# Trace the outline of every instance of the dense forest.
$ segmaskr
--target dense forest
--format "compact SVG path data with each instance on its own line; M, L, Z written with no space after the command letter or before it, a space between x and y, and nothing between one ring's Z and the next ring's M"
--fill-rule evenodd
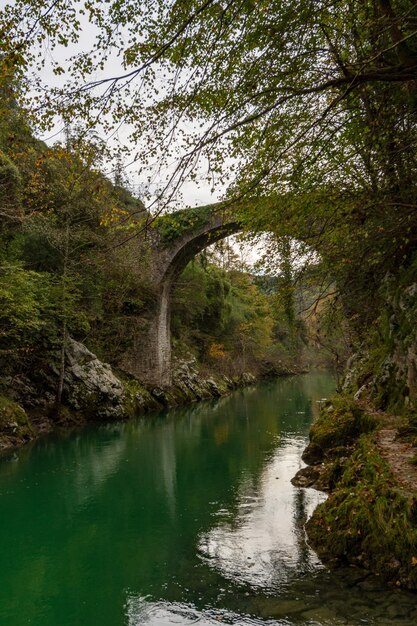
M193 180L222 191L222 202L235 214L249 238L269 233L265 265L256 273L240 264L233 251L220 244L196 257L179 279L173 296L172 329L176 358L196 362L208 378L216 371L230 380L245 373L286 372L309 365L312 347L322 347L339 369L347 364L342 398L327 408L335 419L324 430L334 430L332 446L317 426L311 437L330 466L327 487L335 492L313 520L311 534L322 551L384 571L390 580L416 589L415 495L399 493L379 479L385 472L375 437L378 420L389 414L400 421L393 423L412 450L417 443L417 203L417 99L417 5L411 0L263 1L172 0L57 2L16 0L0 12L1 47L0 206L0 356L5 423L9 423L12 399L37 407L32 396L44 388L43 408L61 415L66 391L69 341L80 342L117 371L156 298L147 271L149 236L163 214L181 206L180 187ZM159 175L158 188L146 187L140 199L130 191L124 168L129 163L142 183ZM347 539L324 530L337 524L352 529L359 510L365 531ZM349 456L359 435L364 437L348 462L335 423L348 439ZM401 542L392 517L393 506L401 517ZM61 140L44 142L36 138L58 132ZM379 518L367 515L369 500L378 508ZM365 554L384 551L379 560ZM389 540L381 547L381 528Z
M10 397L30 411L40 406L57 420L62 420L62 405L66 405L66 351L69 337L83 343L102 360L123 372L123 356L132 346L153 307L156 296L148 269L149 242L146 237L154 224L142 201L130 193L123 171L116 169L113 182L101 173L99 148L93 142L77 138L75 131L66 133L65 143L46 144L35 137L24 111L17 105L16 95L19 85L10 80L2 90L1 157L1 345L2 390L5 407ZM237 378L246 372L259 376L299 370L308 366L313 358L309 345L320 344L318 321L307 316L306 298L314 302L316 290L305 269L295 269L289 250L279 273L252 272L228 243L220 242L200 254L189 265L177 281L173 295L172 330L174 354L178 361L195 362L202 374ZM336 365L333 352L323 342L321 362ZM129 238L131 231L149 220L151 224L137 237ZM6 411L5 421L11 418Z

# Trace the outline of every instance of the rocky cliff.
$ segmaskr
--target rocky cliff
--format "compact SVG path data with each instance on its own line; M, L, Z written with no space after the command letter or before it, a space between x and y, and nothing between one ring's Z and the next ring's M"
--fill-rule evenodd
M238 387L255 383L255 378L250 372L232 379L225 376L204 376L200 374L195 358L178 359L174 362L173 385L168 388L146 386L136 379L120 372L115 373L109 364L103 363L85 345L70 338L67 343L65 354L65 370L62 403L59 407L55 407L55 395L59 374L57 362L46 362L29 376L14 377L3 381L0 399L0 449L19 445L37 437L41 433L58 426L66 426L91 421L122 420L150 411L157 411L179 405L221 396Z
M378 409L407 414L416 408L417 402L417 261L413 264L398 277L387 275L381 288L384 293L385 306L381 308L373 326L367 330L365 339L357 353L350 360L344 386L345 391L354 395L356 400L364 400L370 402Z
M293 483L301 487L312 486L329 492L329 498L317 508L306 527L311 544L325 561L340 564L347 563L369 569L391 584L417 591L417 261L395 277L387 275L381 287L384 304L377 313L374 324L363 331L363 340L355 355L350 360L341 394L326 405L310 432L310 443L302 456L309 466L299 471Z

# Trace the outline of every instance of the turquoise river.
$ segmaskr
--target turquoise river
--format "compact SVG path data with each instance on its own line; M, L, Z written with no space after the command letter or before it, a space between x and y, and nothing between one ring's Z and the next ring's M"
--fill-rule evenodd
M334 381L327 373L316 373L274 381L234 392L229 397L123 423L90 426L49 436L0 458L0 626L152 626L233 624L238 625L320 626L329 625L415 626L417 622L417 596L382 586L377 579L353 568L330 573L308 546L303 528L306 519L325 495L313 490L292 487L290 479L302 465L301 456L319 400L333 392Z

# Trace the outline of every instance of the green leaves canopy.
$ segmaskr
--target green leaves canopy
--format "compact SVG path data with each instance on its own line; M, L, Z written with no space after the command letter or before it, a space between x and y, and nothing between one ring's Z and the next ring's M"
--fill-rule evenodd
M58 53L51 69L70 80L33 98L38 112L44 111L47 123L53 111L69 119L75 115L84 118L89 126L100 122L108 133L123 123L131 127L131 141L142 145L141 161L177 149L179 161L171 182L174 186L183 177L193 174L196 161L203 153L209 161L209 173L218 175L225 170L225 155L239 165L239 192L282 190L327 183L356 187L364 178L369 185L379 178L381 163L374 163L375 155L363 154L364 142L374 141L380 134L378 115L395 93L395 109L385 111L392 131L393 116L398 120L394 131L399 132L399 112L403 129L414 109L417 62L415 36L416 8L410 0L338 1L331 3L322 1L234 0L223 2L212 0L143 0L70 2L63 0L34 2L19 0L2 11L3 32L8 32L3 44L3 65L7 68L11 64L37 68L46 63L43 46L79 45L77 53L65 64ZM89 28L89 50L82 48L82 32ZM114 56L121 60L115 71Z
M345 292L354 293L353 306L360 309L358 293L409 260L416 246L416 155L417 7L411 0L302 0L257 0L142 0L69 2L64 0L34 2L18 0L1 13L3 64L5 75L13 67L38 70L47 62L43 50L47 42L57 53L51 69L60 77L59 85L45 91L28 91L37 117L44 111L43 125L51 124L55 113L68 120L77 115L89 128L99 125L106 134L112 134L124 123L130 131L129 151L135 146L143 177L158 158L161 167L175 160L176 165L169 170L164 195L167 203L183 180L197 176L196 164L202 159L213 186L229 181L229 196L250 198L245 216L252 228L268 230L306 240L317 250ZM63 62L59 47L79 46L69 62ZM84 51L81 39L89 21L89 49Z

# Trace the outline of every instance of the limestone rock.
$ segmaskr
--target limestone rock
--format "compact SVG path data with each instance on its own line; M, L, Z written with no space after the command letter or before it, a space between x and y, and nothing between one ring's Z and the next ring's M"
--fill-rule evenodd
M82 344L70 338L67 343L66 354L66 366L63 397L65 402L73 409L82 411L100 419L122 419L126 417L124 406L124 388L122 383L113 373L110 365L101 362L97 357Z
M174 406L177 404L175 397L170 389L164 389L160 387L153 387L150 392L153 399L162 407L166 408Z
M223 394L219 387L217 383L212 379L207 379L206 384L210 392L213 397L219 397Z
M199 375L196 359L191 356L188 360L184 359L177 359L174 361L173 384L173 391L174 395L178 393L189 400L200 400L205 398L216 397L222 395L216 383L211 379L205 379ZM182 399L179 396L179 401Z
M2 385L5 391L10 398L19 404L23 404L26 408L31 407L42 406L45 402L39 391L29 378L23 374L19 376L9 377L4 377L2 381Z
M246 385L250 385L255 383L256 381L255 376L252 374L248 372L244 372L241 377L242 382Z

